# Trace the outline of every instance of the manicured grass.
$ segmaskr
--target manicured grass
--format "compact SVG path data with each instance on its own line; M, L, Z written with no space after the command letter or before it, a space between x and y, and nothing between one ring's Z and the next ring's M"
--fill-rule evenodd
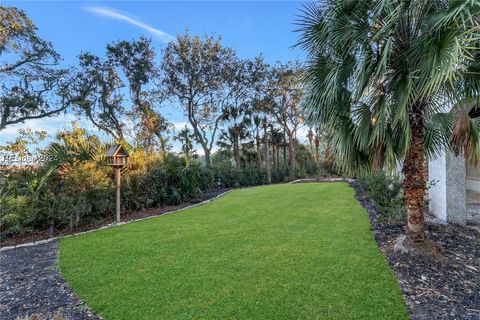
M365 211L355 199L351 188L345 183L277 185L238 190L208 204L181 212L67 239L61 241L60 266L64 276L77 293L99 314L106 319L336 319L408 319L405 304L395 277L377 246Z

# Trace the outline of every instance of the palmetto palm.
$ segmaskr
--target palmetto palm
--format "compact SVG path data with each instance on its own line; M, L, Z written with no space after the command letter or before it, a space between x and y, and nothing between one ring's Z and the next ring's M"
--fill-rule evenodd
M478 0L458 1L426 0L410 1L398 0L368 1L331 0L325 3L306 6L299 24L300 39L298 44L308 52L309 58L305 80L308 92L305 108L306 117L310 123L316 123L329 132L329 144L332 148L332 155L344 171L354 173L378 167L388 167L393 168L403 161L404 189L408 210L407 236L411 243L424 241L424 197L426 182L425 159L448 149L465 154L473 161L480 155L479 130L479 120L468 117L468 111L479 103L480 77L479 51L480 31L480 4Z
M223 120L229 124L229 125L226 131L224 129L223 133L231 136L232 141L233 145L233 152L235 164L237 169L240 169L241 164L240 161L240 147L241 141L247 137L248 133L247 127L251 121L250 119L251 111L248 104L244 103L240 103L236 105L230 105L226 107L223 111Z
M80 162L91 161L96 163L105 165L105 155L107 150L113 143L111 142L103 143L95 136L88 135L85 129L80 128L74 123L72 131L62 131L57 134L57 138L58 142L54 142L44 151L50 160L47 166L54 168L58 173L63 174L72 168L76 167Z
M182 130L180 130L178 134L174 136L173 140L181 142L182 146L182 151L187 159L189 159L192 152L193 151L194 135L186 125Z

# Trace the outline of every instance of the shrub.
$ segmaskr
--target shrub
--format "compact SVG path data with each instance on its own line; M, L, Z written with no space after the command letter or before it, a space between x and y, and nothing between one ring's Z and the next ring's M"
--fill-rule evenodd
M278 183L287 182L288 180L288 172L286 168L277 168L272 170L272 183Z
M71 232L80 227L114 215L114 173L111 167L107 166L103 154L107 146L96 140L88 140L88 138L64 136L60 142L51 146L46 152L54 154L56 160L41 167L24 170L13 169L0 176L0 218L1 238L32 231L57 230L67 229ZM257 167L254 162L248 163L239 171L230 161L215 162L212 167L206 168L198 159L188 160L173 154L162 155L152 154L142 149L130 149L128 169L122 171L121 198L122 211L132 211L162 205L174 205L200 198L211 189L259 185L266 183L266 169ZM272 170L272 183L279 183L288 181L288 169L284 166ZM311 165L304 170L306 176L318 173L318 166Z
M69 196L61 198L62 203L58 204L68 214L64 218L68 219L68 225L71 230L83 223L93 221L98 218L113 214L112 197L113 199L113 184L110 176L111 170L105 167L99 167L93 162L87 161L70 168L66 174L62 175L60 189L62 194ZM67 223L64 219L63 223Z
M373 202L380 214L380 218L388 223L395 224L404 223L406 220L406 208L403 194L402 181L398 176L387 174L384 170L362 175L358 180L359 184L362 189Z
M27 216L32 204L31 203L28 197L24 196L15 197L7 196L3 196L0 200L0 223L1 237L3 238L20 233L22 229L26 224Z

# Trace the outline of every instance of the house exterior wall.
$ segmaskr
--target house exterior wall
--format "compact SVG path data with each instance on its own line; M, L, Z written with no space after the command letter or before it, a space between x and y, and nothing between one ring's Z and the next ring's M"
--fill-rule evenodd
M430 186L429 193L429 210L431 214L440 219L446 221L446 169L446 156L447 155L443 154L436 159L430 161L428 170L429 176L429 181L431 184L434 180L436 183Z
M437 158L429 162L429 181L438 180L436 184L429 189L429 211L435 216L450 223L461 225L466 225L467 219L467 207L466 192L467 188L466 169L466 165L465 158L461 155L457 157L447 151Z

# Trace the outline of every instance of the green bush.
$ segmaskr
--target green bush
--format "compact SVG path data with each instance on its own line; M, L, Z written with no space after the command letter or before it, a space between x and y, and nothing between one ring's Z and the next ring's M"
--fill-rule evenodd
M97 139L84 144L81 136L71 140L79 143L73 144L64 142L53 146L47 152L54 153L57 161L34 169L15 171L2 175L0 182L1 193L0 204L0 222L1 232L0 239L33 231L54 230L67 230L73 233L77 228L97 222L99 219L114 218L114 173L111 167L107 166L104 157L98 155L98 151L107 149L106 145L102 145ZM204 194L213 189L260 185L268 182L265 168L257 168L254 163L246 163L240 171L230 161L216 162L208 169L198 160L188 160L173 154L164 155L152 154L142 149L130 149L128 168L122 171L121 200L122 211L134 211L156 206L179 204L201 198ZM279 183L288 181L288 170L285 166L272 170L272 183ZM318 173L318 166L310 166L304 170L306 176Z
M287 182L288 180L288 173L286 169L282 168L275 168L277 169L272 169L272 183L278 183Z
M387 174L384 170L362 175L358 180L359 184L362 189L373 202L380 214L380 218L388 223L395 224L405 223L406 219L406 209L402 186L402 181L398 176Z
M11 197L5 196L0 199L0 224L1 236L2 238L10 236L16 234L20 233L26 224L28 217L28 213L32 205L30 200L27 196Z

